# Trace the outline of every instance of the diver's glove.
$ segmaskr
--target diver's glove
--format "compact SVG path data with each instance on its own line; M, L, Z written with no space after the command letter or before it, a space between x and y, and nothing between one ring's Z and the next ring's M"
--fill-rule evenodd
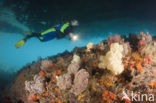
M23 46L25 42L25 40L21 39L23 40L18 41L15 45L16 48L19 48Z

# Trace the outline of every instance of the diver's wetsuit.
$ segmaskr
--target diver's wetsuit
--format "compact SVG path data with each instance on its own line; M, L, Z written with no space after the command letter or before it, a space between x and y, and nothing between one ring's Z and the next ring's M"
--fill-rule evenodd
M48 41L55 38L59 39L63 38L71 32L73 31L73 26L69 23L71 22L66 22L65 24L61 24L55 27L49 29L41 33L36 33L34 32L30 35L28 35L22 40L26 41L30 38L34 37L38 37L40 41Z

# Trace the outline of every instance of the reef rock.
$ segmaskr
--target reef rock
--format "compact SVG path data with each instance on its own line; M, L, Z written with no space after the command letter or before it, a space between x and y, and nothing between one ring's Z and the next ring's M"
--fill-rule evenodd
M42 59L38 60L38 61L31 64L27 65L22 69L18 73L13 83L7 88L5 92L1 93L3 95L7 95L9 98L4 98L8 100L10 98L10 103L17 103L21 100L27 103L33 102L48 103L120 103L125 101L121 100L123 90L133 91L135 93L150 93L156 95L156 65L156 47L156 40L151 41L151 38L149 34L141 33L138 35L130 35L128 38L124 37L125 41L118 35L110 37L108 41L104 40L98 44L94 44L94 48L92 43L88 44L88 48L92 52L86 52L86 47L76 48L70 53L66 51L64 53ZM143 44L143 48L139 49L139 40ZM128 97L132 96L127 92L126 92ZM141 102L146 102L145 100ZM3 103L7 102L0 102ZM146 40L146 42L143 41Z

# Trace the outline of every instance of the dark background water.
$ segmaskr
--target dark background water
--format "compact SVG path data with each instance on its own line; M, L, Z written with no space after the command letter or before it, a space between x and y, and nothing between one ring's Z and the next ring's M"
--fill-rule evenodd
M3 89L4 85L8 83L12 80L13 74L27 64L37 60L38 57L46 58L48 56L52 56L67 50L71 51L75 46L85 46L89 42L97 43L106 38L110 35L117 34L127 34L131 32L133 33L141 31L149 31L152 35L156 35L156 29L155 31L156 23L156 0L1 0L0 3L0 82L1 80L0 88ZM31 30L36 32L40 32L53 26L63 22L73 19L77 19L80 25L76 30L81 37L79 42L71 42L66 39L58 40L53 40L46 43L42 43L38 40L34 38L30 40L21 48L17 49L13 46L16 42L24 37L24 36L21 32L25 30Z
M65 21L70 20L74 18L79 20L81 24L86 24L95 21L108 20L127 17L128 18L132 18L144 20L152 20L156 18L156 12L155 14L156 8L156 1L154 0L27 0L29 1L23 0L5 0L4 2L4 6L8 7L8 6L12 8L15 12L17 16L17 19L21 21L27 21L26 24L32 29L38 31L40 31L58 23ZM40 23L43 21L47 23L46 25Z

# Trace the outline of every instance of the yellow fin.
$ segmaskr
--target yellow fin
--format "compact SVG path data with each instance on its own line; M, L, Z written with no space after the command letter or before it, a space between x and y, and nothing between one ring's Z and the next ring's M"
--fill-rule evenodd
M19 41L15 44L16 49L17 48L19 48L23 46L25 42L23 41L25 40L21 40Z

